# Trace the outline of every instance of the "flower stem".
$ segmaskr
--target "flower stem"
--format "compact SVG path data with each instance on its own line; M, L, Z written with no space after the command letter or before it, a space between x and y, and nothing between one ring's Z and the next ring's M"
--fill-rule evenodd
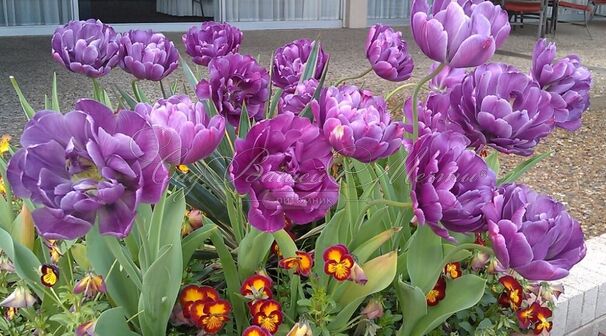
M415 86L418 84L416 83L407 83L400 86L399 86L393 90L385 96L385 101L387 101L396 93L404 89Z
M458 245L454 248L450 250L448 254L444 257L443 262L445 264L449 262L450 258L451 258L458 252L462 250L478 250L489 255L494 255L494 251L490 248L489 247L473 243L467 243L459 245Z
M167 99L168 97L164 86L162 80L159 80L159 83L162 94L164 99Z
M412 120L413 128L413 142L417 140L418 134L418 103L419 95L420 91L424 84L431 80L438 74L439 74L446 65L446 64L442 63L431 73L422 79L417 85L414 90L412 98L412 106L413 122Z
M358 75L351 77L342 78L333 85L336 86L346 81L362 78L363 77L372 71L372 68L370 68Z

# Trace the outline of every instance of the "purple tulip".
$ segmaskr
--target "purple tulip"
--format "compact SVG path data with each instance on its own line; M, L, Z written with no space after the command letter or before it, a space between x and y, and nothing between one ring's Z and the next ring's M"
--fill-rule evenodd
M485 144L505 153L512 153L527 156L532 154L535 147L542 138L550 134L554 127L553 109L550 102L550 94L542 90L530 77L511 66L500 64L493 63L480 66L465 78L461 85L454 89L451 95L451 109L448 116L452 122L459 125L464 133L471 141L471 145L480 150Z
M536 43L533 54L532 67L531 75L539 84L541 88L551 93L552 97L552 104L555 108L554 113L555 120L558 127L571 131L578 129L581 125L581 116L589 107L590 103L589 94L592 80L590 71L585 67L580 64L580 59L575 55L570 55L555 61L556 47L554 43L548 43L546 39L541 39Z
M144 80L160 81L167 76L178 67L179 57L179 53L173 42L169 40L161 33L155 33L150 30L132 30L121 36L121 48L122 60L120 63L121 68L135 76L136 78Z
M488 1L473 2L468 0L449 1L441 0L434 1L430 9L427 0L414 0L411 13L411 26L413 37L423 53L432 60L449 65L455 68L461 68L478 66L489 60L497 49L502 45L509 34L511 28L509 24L507 13L499 5L495 5Z
M381 24L375 24L370 28L365 46L367 59L368 59L374 71L378 76L387 80L398 82L410 79L414 66L412 57L409 53L406 41L402 37L402 33L394 31L391 27Z
M422 135L414 144L406 160L406 166L409 180L411 184L411 199L416 220L419 225L428 224L436 234L451 240L448 230L459 232L472 232L485 230L485 223L482 216L482 207L491 200L496 181L495 173L489 169L484 160L473 152L467 149L468 141L463 135L452 131L440 132Z
M194 63L208 67L209 62L214 58L238 52L243 37L243 33L238 28L227 23L207 22L203 22L200 27L196 26L191 27L181 38L186 48L186 53L192 57Z
M215 150L223 139L225 126L225 119L219 115L210 118L201 102L193 103L186 95L177 95L166 99L161 99L151 107L145 104L138 104L136 111L145 114L153 127L160 145L159 154L165 162L175 165L192 163L205 158Z
M447 130L459 130L458 125L451 123L447 118L447 114L450 108L450 100L448 95L444 94L437 94L432 92L427 97L425 101L419 103L418 110L418 124L419 136L430 133L437 132L443 132ZM412 121L412 99L410 98L405 101L403 108L403 112L406 121L404 127L405 133L411 136L413 132ZM406 136L405 143L409 148L412 143L410 138Z
M120 49L119 37L111 26L104 24L98 20L91 19L84 21L71 21L55 30L51 42L53 58L72 72L83 74L92 78L97 78L107 74L119 63L120 59L119 51Z
M297 115L303 111L314 98L315 93L319 83L317 80L312 78L296 85L295 87L288 90L284 90L281 95L278 104L278 113L291 112Z
M209 99L213 101L219 113L225 116L228 122L235 126L239 124L240 115L244 104L249 117L258 120L263 119L265 103L269 100L269 76L267 70L257 63L253 57L247 55L229 54L229 55L213 59L209 64L209 79L200 81L196 88L196 95L201 99Z
M309 57L316 42L309 39L299 39L285 45L277 49L274 54L272 73L272 81L274 85L280 88L285 89L291 86L297 85L300 80ZM325 66L329 58L329 54L325 53L323 49L319 47L316 63L315 74L311 77L318 80L321 78Z
M151 125L141 116L135 112L123 110L115 114L105 106L93 100L82 99L75 105L75 110L65 114L49 111L39 111L27 124L21 138L22 148L11 158L7 170L8 179L16 196L29 199L42 206L32 211L33 219L39 233L46 239L74 239L84 236L97 220L102 234L123 238L127 236L135 219L137 207L140 202L153 203L159 200L168 181L168 174L158 155L158 142Z
M582 229L577 221L568 214L562 204L545 195L540 194L523 185L509 184L500 187L491 203L487 204L483 209L488 223L489 235L493 243L493 248L498 259L504 267L513 269L528 280L543 280L547 281L560 279L568 275L570 269L585 257L586 250Z
M305 224L324 217L326 213L338 200L339 186L327 171L331 165L332 155L330 145L317 126L313 125L307 118L299 117L288 111L272 119L261 121L252 127L245 138L236 140L234 158L229 168L233 183L237 191L250 197L248 220L257 229L268 232L272 232L283 229L286 217L296 224Z
M429 83L430 90L434 93L449 94L457 85L461 83L467 74L465 70L460 68L453 68L447 65L434 77L433 77ZM430 68L430 73L434 72L439 65L440 64L434 62Z
M371 162L381 158L389 156L399 149L402 143L403 123L392 121L386 103L381 96L373 96L370 91L362 90L354 86L342 86L324 89L319 102L312 102L312 111L316 120L323 130L333 148L342 155L352 157L362 162Z

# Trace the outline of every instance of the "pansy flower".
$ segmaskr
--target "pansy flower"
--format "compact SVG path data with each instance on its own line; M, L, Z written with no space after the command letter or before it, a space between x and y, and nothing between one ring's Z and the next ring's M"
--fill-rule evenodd
M266 300L260 300L253 304L251 309L251 313L253 316L252 320L254 324L266 330L270 333L273 334L277 332L279 327L283 320L283 315L281 305L276 301L272 299Z
M56 264L58 263L60 258L62 255L57 243L57 240L51 240L45 240L44 242L45 246L49 249L49 254L52 262Z
M207 286L188 285L182 289L181 293L179 297L179 301L182 307L184 317L190 318L190 313L189 315L190 308L195 302L200 301L215 301L219 299L219 294L214 288Z
M73 291L76 294L84 293L84 296L90 298L95 297L99 293L106 293L106 288L105 283L102 276L91 273L89 273L79 281L75 284Z
M533 323L537 321L537 312L541 307L536 301L529 306L523 309L519 309L516 313L519 322L519 326L524 329L526 329Z
M445 298L446 290L446 282L444 278L445 277L440 277L435 285L432 290L429 291L426 296L426 301L428 306L434 306L438 304L439 302Z
M0 194L6 194L6 186L5 186L3 178L0 175Z
M271 334L266 330L258 326L254 325L250 326L243 331L242 336L271 336Z
M231 311L231 304L227 301L222 299L212 300L208 299L203 301L197 301L192 304L189 309L190 320L198 327L203 329L207 334L214 334L221 330L229 318L229 314Z
M507 275L500 278L499 281L504 287L505 291L499 296L498 301L501 305L505 307L509 307L516 312L519 309L524 298L523 288L519 282L513 277L509 275Z
M451 279L455 279L460 277L462 274L461 266L460 262L453 262L445 264L444 273L450 277Z
M59 270L57 266L50 264L43 264L40 268L41 275L40 280L43 285L49 288L55 286L59 279Z
M5 153L8 152L10 148L10 144L11 136L7 134L1 136L0 139L0 156Z
M350 278L355 262L352 255L349 252L346 246L341 244L337 244L330 247L325 250L323 255L324 263L324 272L339 281L344 281Z
M296 251L296 256L282 259L279 262L279 266L285 269L294 270L298 274L302 276L309 276L313 265L313 254L302 251Z
M240 294L246 298L253 301L258 300L263 300L272 298L272 293L271 289L272 285L272 281L269 277L259 274L254 274L246 279L243 283L240 290Z
M546 307L541 307L537 309L536 316L537 321L535 325L533 330L535 335L544 334L549 334L552 328L553 324L549 319L552 315L552 311Z
M288 333L286 336L313 336L313 333L311 327L307 321L303 321L301 322L297 322Z

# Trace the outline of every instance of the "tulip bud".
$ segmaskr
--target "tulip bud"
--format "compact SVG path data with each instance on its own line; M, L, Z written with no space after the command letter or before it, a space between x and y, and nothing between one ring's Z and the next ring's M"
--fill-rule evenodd
M27 288L22 286L18 286L12 293L1 302L0 301L0 306L6 307L19 308L24 308L31 307L36 303L36 298L31 294Z
M379 318L383 316L384 312L382 304L379 300L373 299L371 299L361 313L364 317L371 320L374 319Z
M356 261L351 269L351 273L349 279L355 283L360 285L364 285L367 283L368 279L364 271Z

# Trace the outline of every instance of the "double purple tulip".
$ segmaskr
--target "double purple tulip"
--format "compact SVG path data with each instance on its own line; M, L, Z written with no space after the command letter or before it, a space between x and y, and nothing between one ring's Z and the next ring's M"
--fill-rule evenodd
M200 27L196 26L191 27L181 38L186 48L186 53L192 57L193 62L200 65L207 66L213 58L227 55L231 53L238 53L243 36L243 34L238 28L227 23L209 22L203 22Z
M429 7L427 0L414 0L411 13L411 26L413 38L424 54L432 60L449 65L455 68L461 68L478 66L489 60L497 49L502 45L508 36L511 28L509 22L507 13L499 6L487 1L460 0L456 1L444 0L437 0Z
M498 189L492 201L483 208L488 223L489 235L493 243L493 248L498 259L505 268L512 268L525 278L529 280L542 280L549 281L563 278L568 275L570 269L584 257L586 253L582 229L577 221L569 215L562 204L545 195L538 194L524 185L508 184Z
M178 95L165 99L161 99L152 106L142 103L137 105L136 112L145 115L153 127L160 145L159 152L162 159L167 163L175 165L184 164L190 164L207 157L215 150L223 139L225 126L225 119L219 115L210 118L201 102L193 103L186 95Z
M554 43L549 43L544 39L540 39L536 44L533 53L531 76L539 83L541 88L549 92L552 96L552 104L554 107L554 114L556 126L571 131L578 129L581 125L581 119L582 113L588 109L590 104L589 97L589 91L591 87L591 73L587 68L581 65L580 60L577 55L571 55L555 60L556 51L556 47Z
M273 60L272 77L272 81L275 86L283 89L292 88L297 85L300 80L310 55L316 42L309 39L299 39L285 45L277 49L274 54ZM311 76L318 81L321 77L325 66L329 58L329 54L324 52L320 45L317 55L315 73Z
M406 41L402 37L402 33L394 31L391 27L381 24L375 24L370 28L366 43L366 55L371 65L373 70L378 76L387 80L398 82L406 80L410 78L414 67L414 63L412 57L409 53Z
M319 84L316 79L311 78L296 85L293 90L286 90L282 92L278 104L278 113L291 112L298 116L310 103L313 99Z
M229 169L235 187L238 192L249 196L250 202L248 217L250 224L261 231L272 232L282 229L287 218L296 224L304 224L323 218L329 208L336 204L339 194L339 186L328 172L332 158L330 145L318 127L313 124L306 118L296 116L288 111L272 119L262 121L252 126L245 139L236 140L234 158Z
M266 69L259 65L253 57L247 55L229 54L229 55L213 59L209 64L209 79L200 81L196 88L196 95L201 99L210 99L215 105L220 114L224 115L229 123L235 126L239 124L240 116L244 105L249 117L260 121L264 116L264 107L269 98L269 75Z
M448 116L450 121L459 126L464 134L471 140L471 145L480 150L486 144L504 153L528 156L532 154L535 147L542 138L550 134L554 127L554 112L551 103L550 94L542 90L533 79L513 67L503 64L490 63L480 66L472 73L467 76L460 85L453 90L450 96L451 100L451 108Z
M120 62L120 46L119 37L111 26L104 24L98 20L91 19L84 21L71 21L63 26L56 29L51 39L52 53L53 58L72 72L83 74L92 78L97 78L107 74Z
M463 232L484 231L486 227L482 214L482 207L490 201L496 184L496 177L494 172L490 170L484 160L472 151L467 149L469 142L462 134L450 131L429 133L422 136L413 144L406 161L406 167L411 190L411 199L416 220L419 225L429 225L436 234L448 239L452 239L448 231Z
M342 155L352 157L362 162L371 162L390 155L399 149L402 143L403 123L392 121L386 103L381 96L373 96L370 91L362 90L354 86L342 86L340 87L330 87L323 90L319 102L312 102L312 111L316 120L323 130L333 148Z
M120 64L122 69L139 79L146 80L159 81L168 75L178 67L179 57L179 53L172 41L168 40L163 34L154 32L150 30L132 30L121 36L121 50L122 58Z
M22 148L11 158L7 170L7 176L16 196L30 199L41 206L33 211L32 215L38 231L45 239L74 239L84 236L97 220L101 234L123 238L127 236L135 219L137 207L141 202L154 203L160 199L168 181L168 174L158 155L158 142L151 125L138 113L124 110L115 114L105 106L95 101L84 99L77 103L74 110L65 114L49 111L39 111L27 124L21 137Z

